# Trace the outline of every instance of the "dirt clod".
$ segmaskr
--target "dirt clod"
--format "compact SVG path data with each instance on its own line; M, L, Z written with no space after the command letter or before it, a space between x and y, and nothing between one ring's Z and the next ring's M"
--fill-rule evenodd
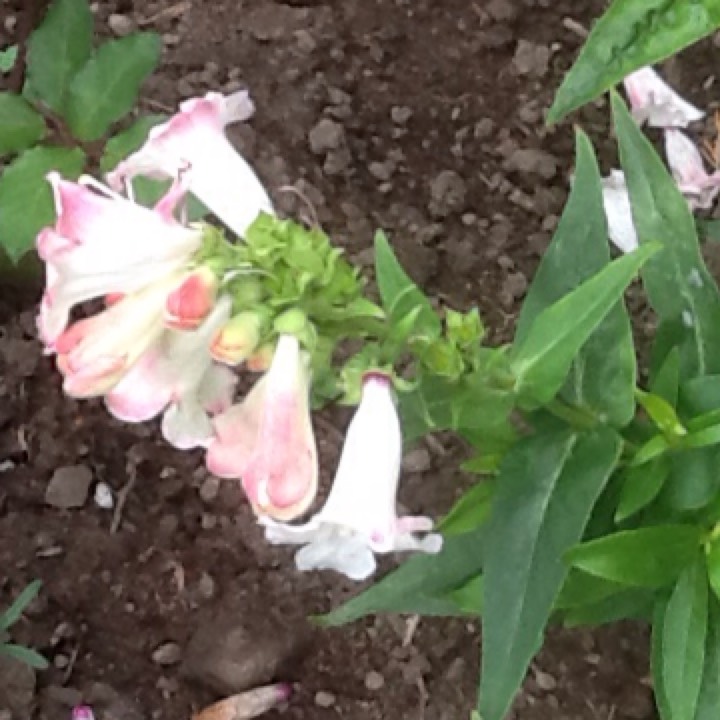
M46 491L45 500L48 505L60 509L80 508L85 504L93 478L92 470L85 465L72 465L58 468L51 478Z

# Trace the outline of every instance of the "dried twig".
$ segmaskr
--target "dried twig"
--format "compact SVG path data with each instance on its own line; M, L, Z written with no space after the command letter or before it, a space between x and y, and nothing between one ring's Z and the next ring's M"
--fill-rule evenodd
M134 463L128 462L127 469L129 477L128 482L117 492L117 501L110 530L110 534L115 534L118 530L122 521L122 516L127 499L135 484L137 477L137 468Z

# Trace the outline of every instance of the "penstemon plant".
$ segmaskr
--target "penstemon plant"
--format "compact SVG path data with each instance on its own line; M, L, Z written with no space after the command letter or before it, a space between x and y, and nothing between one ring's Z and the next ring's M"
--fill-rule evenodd
M248 120L254 109L247 92L192 99L149 133L132 131L133 142L109 141L101 167L108 185L53 161L46 181L54 207L37 235L37 251L47 267L47 284L37 321L45 352L55 356L65 392L74 397L103 397L110 413L129 423L161 417L164 439L181 449L205 448L208 468L217 476L240 481L269 543L299 545L295 558L298 570L333 569L359 581L374 574L377 554L413 551L406 564L319 621L334 626L377 611L479 617L483 626L483 655L477 716L485 720L503 720L551 619L576 627L633 617L652 623L652 662L657 702L663 720L714 720L720 697L720 373L720 290L703 262L693 210L711 207L720 189L718 172L707 172L701 153L681 129L704 117L646 65L711 31L720 21L713 0L684 3L617 0L596 28L560 91L551 115L557 118L623 79L631 108L613 90L611 102L621 168L602 178L589 137L577 130L574 180L562 219L525 298L511 344L490 346L478 311L437 310L398 262L384 233L375 236L375 278L380 302L322 230L278 217L265 187L223 135L226 124ZM473 449L463 468L481 476L438 525L423 516L397 517L396 500L403 446L435 431L454 431ZM356 405L330 495L321 510L300 524L318 492L318 462L311 411L329 402ZM631 320L622 297L638 274L657 322L648 371L639 376ZM669 172L641 128L645 123L664 132ZM223 226L191 221L187 207L192 196L210 210ZM245 399L235 404L236 367L259 376ZM148 178L166 180L157 203L137 195ZM104 298L104 311L70 322L84 301ZM89 121L58 101L71 129ZM5 230L11 244L26 242L19 229ZM56 8L79 8L75 0L57 0ZM26 187L45 193L44 179ZM613 260L608 238L622 253Z

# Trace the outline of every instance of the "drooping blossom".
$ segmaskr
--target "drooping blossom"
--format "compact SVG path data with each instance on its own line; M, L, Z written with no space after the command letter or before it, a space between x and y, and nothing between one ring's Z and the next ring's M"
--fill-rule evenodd
M181 181L176 182L161 203L162 211L145 208L115 194L85 175L76 183L64 180L55 172L47 177L53 188L57 217L56 225L42 229L37 239L38 254L46 264L47 283L38 319L39 332L48 349L52 351L55 342L66 327L71 309L76 305L93 298L109 295L132 293L184 266L202 243L201 229L185 227L175 220L171 211L186 191Z
M647 122L649 126L662 128L679 127L685 127L689 124L703 118L705 113L686 101L665 82L653 68L644 67L628 75L624 80L624 84L634 117L641 124Z
M224 129L226 125L248 119L254 112L254 106L247 92L241 91L226 97L218 93L209 93L204 97L187 100L180 105L180 111L167 122L152 129L144 146L118 165L107 177L111 186L120 191L125 182L139 175L157 178L174 178L188 170L190 190L238 236L243 237L247 229L261 212L273 213L272 204L264 187L249 164L237 153L225 136Z
M210 353L210 343L213 336L227 320L231 307L230 297L222 297L197 330L184 332L170 329L165 331L106 397L106 405L114 416L126 422L144 422L164 412L162 430L165 439L177 448L184 449L206 445L214 435L209 415L221 412L231 405L236 378L230 370L213 362Z
M393 399L390 379L383 374L371 373L364 378L361 402L349 426L339 465L331 491L325 506L307 523L295 526L275 522L265 517L259 521L266 526L266 538L271 542L303 545L295 557L298 570L333 569L355 580L362 580L370 576L376 568L375 553L406 551L439 552L443 543L439 534L416 535L432 531L433 523L429 517L397 517L396 498L401 468L402 440L400 425Z
M74 397L90 397L103 395L112 389L144 354L152 347L164 332L163 317L167 296L182 278L178 273L166 276L139 291L127 295L104 311L94 316L74 322L55 341L54 350L57 354L57 365L64 377L63 387L66 393Z
M613 244L624 253L630 253L637 249L639 242L632 214L630 199L625 177L622 171L613 169L608 177L602 179L603 200L607 223L609 237Z
M689 137L679 130L672 129L665 131L665 147L668 164L679 189L686 197L692 209L700 208L705 209L711 207L720 190L720 171L716 171L711 174L707 174L701 153Z
M317 453L309 407L309 374L307 362L296 337L282 334L277 343L270 368L254 387L242 403L229 409L214 420L215 438L209 445L207 458L208 468L220 477L240 477L246 494L257 514L283 520L292 519L303 513L314 499L317 490L318 468Z

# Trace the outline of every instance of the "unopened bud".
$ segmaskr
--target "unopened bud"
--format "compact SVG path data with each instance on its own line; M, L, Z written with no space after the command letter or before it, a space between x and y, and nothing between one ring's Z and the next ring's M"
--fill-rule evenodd
M264 372L268 370L272 362L275 350L275 346L274 343L265 343L254 351L247 359L246 365L247 369L253 372Z
M191 272L175 290L168 295L165 314L165 322L168 327L180 330L190 330L198 327L211 310L214 304L218 287L218 280L214 273L208 268L203 266Z
M260 336L262 321L258 313L250 311L245 311L234 316L224 325L216 335L211 346L211 355L216 361L231 365L237 365L250 356L256 349Z

